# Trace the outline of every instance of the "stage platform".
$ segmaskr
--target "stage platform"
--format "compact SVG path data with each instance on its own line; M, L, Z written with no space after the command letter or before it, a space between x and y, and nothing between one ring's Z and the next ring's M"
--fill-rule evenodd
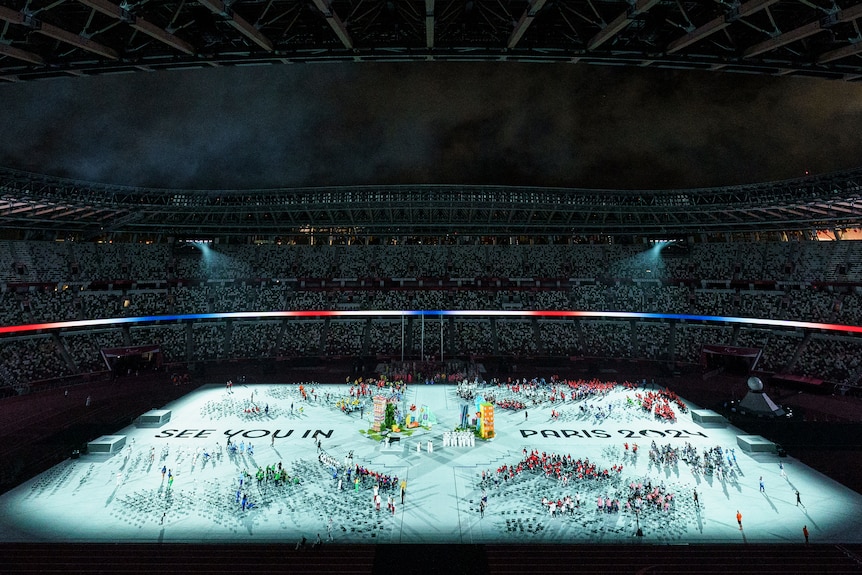
M104 435L95 440L88 442L87 447L87 455L103 456L116 454L126 445L126 435Z
M693 421L702 427L707 427L711 428L720 427L725 427L728 423L725 417L712 410L704 409L693 409L691 413Z
M172 417L157 429L134 426L116 430L114 437L126 437L125 445L105 441L115 455L101 462L90 456L67 460L0 497L0 534L5 542L262 543L320 539L342 544L434 543L485 544L591 544L644 543L657 545L743 543L802 543L802 526L807 525L813 543L862 543L862 531L855 529L862 511L862 496L789 457L741 448L749 434L728 424L719 428L703 427L693 419L699 406L670 404L671 417L645 410L632 389L618 386L607 393L531 406L527 411L495 410L495 438L468 446L444 446L443 435L459 425L462 405L476 405L458 396L455 386L411 385L398 404L399 409L432 412L438 422L434 427L408 429L387 445L371 431L374 410L369 402L363 410L345 414L336 402L349 394L346 384L316 385L305 401L295 384L234 385L232 392L213 382L164 407ZM380 511L374 506L371 480L356 486L345 474L347 464L398 480L394 490L381 489ZM543 500L569 497L580 502L571 513L553 514ZM291 478L279 484L267 479L267 467L278 469L279 463ZM500 400L513 395L507 389L479 387L479 392ZM620 502L619 510L598 509L598 498ZM522 470L505 478L500 468ZM737 525L736 510L742 512L744 531ZM634 490L642 495L636 516ZM403 505L398 486L407 482ZM555 470L564 463L567 471L558 476ZM394 511L386 506L390 495L395 503ZM531 453L540 461L531 469Z
M737 444L744 452L751 453L777 453L777 447L775 443L761 436L755 435L737 435Z
M140 416L137 422L137 426L143 428L156 428L162 426L171 421L172 414L171 410L166 410L150 410Z

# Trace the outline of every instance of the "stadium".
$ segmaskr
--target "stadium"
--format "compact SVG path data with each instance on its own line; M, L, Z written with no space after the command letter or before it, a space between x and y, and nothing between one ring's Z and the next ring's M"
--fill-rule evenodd
M779 80L769 90L852 90L862 71L857 21L862 4L761 1L725 4L662 2L292 2L29 2L1 1L0 74L9 96L8 141L0 174L0 406L4 461L0 475L3 572L290 572L386 573L412 567L434 572L649 572L859 572L862 568L860 453L862 315L861 168L826 162L817 170L754 171L756 181L658 188L643 166L625 171L642 187L575 186L552 171L532 179L530 168L493 166L506 176L493 183L474 171L452 172L455 184L380 168L299 178L269 172L250 185L231 185L248 174L240 167L163 186L142 145L95 168L94 156L77 156L43 138L38 156L15 144L31 133L9 119L38 90L137 86L142 76L192 83L214 71L268 79L299 63L304 81L331 63L339 72L386 65L387 74L425 66L597 68L635 77L654 70L660 81L698 76ZM104 105L95 111L122 133L125 121ZM318 140L349 140L349 131L319 134ZM240 158L270 149L262 140ZM378 489L391 500L381 510Z

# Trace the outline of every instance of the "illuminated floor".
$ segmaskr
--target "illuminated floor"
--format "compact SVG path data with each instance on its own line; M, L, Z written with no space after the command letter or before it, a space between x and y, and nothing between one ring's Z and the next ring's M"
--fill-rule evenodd
M344 384L318 388L317 402L302 402L297 385L236 385L229 394L223 385L208 385L170 405L171 420L158 428L130 427L116 433L126 437L126 447L114 456L86 455L69 460L0 497L0 534L5 542L55 541L108 542L255 542L329 539L341 543L605 543L642 541L646 543L799 543L806 524L813 543L862 543L862 531L855 528L862 513L862 497L792 458L746 453L737 447L738 428L702 427L692 421L690 412L677 414L676 422L660 421L626 400L635 392L621 388L602 398L554 405L560 416L552 422L550 405L530 408L528 420L523 411L496 411L496 439L469 447L443 447L443 433L457 426L463 401L452 386L412 386L405 395L406 405L428 406L439 421L430 431L422 429L388 447L359 433L370 427L370 409L347 416L334 406L334 397L347 392ZM566 485L538 474L525 473L515 480L487 486L488 506L483 518L479 511L481 471L519 463L526 449L589 460L601 469L624 466L606 479L573 480ZM352 450L353 463L407 481L405 505L395 489L395 514L387 510L388 491L382 491L381 511L374 510L370 485L357 490L344 480L340 491L329 466L319 463L316 436L326 453L342 464ZM669 466L650 464L648 453L651 442L680 449L688 442L701 453L719 445L726 455L734 447L736 478L698 475L683 460ZM242 490L255 505L244 511L236 500L241 472L280 462L302 482L278 487L246 479ZM632 483L660 485L675 498L666 511L645 506L639 517L624 505ZM571 516L551 517L541 499L580 495L581 504ZM597 498L610 496L623 502L620 512L598 512ZM245 452L232 455L224 448L228 434ZM164 464L175 478L171 487L160 471ZM253 398L261 413L244 413ZM736 510L743 514L743 531L737 526ZM699 493L699 508L694 505L693 489ZM640 446L636 457L630 449L635 441ZM796 489L804 505L796 506Z

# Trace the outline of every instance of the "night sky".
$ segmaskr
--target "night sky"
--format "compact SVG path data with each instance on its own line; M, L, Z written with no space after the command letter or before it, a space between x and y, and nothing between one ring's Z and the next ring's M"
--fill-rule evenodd
M862 166L862 85L825 80L556 64L474 63L367 64L357 63L172 71L0 85L0 165L93 181L140 186L184 188L259 188L334 185L422 183L461 183L641 189L698 187L768 181Z

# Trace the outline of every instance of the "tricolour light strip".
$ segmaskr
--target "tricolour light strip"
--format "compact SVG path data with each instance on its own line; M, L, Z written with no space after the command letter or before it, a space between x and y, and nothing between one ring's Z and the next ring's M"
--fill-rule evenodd
M512 318L527 317L565 318L583 317L621 319L644 319L693 321L715 323L730 323L851 333L862 333L862 326L770 319L724 316L606 311L533 310L527 311L505 310L335 310L331 311L311 310L291 310L287 311L236 312L108 318L18 325L0 327L0 335L64 329L161 322L175 322L201 320L235 319L355 317L447 316L458 317L508 317Z

